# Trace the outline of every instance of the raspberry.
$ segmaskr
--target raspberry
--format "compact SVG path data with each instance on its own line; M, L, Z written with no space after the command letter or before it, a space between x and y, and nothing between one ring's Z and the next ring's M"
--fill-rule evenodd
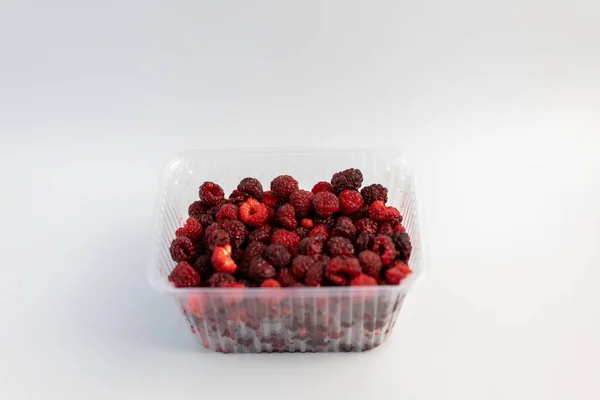
M231 274L223 272L216 272L209 278L208 282L210 287L220 287L225 284L235 283L235 279Z
M358 260L354 257L343 257L339 256L331 259L328 263L325 271L325 275L328 280L335 285L342 286L347 285L349 280L361 274L361 268Z
M276 218L278 222L281 226L290 230L297 228L297 220L296 220L294 207L290 204L285 204L277 209L276 214Z
M189 238L182 236L183 237L178 237L173 240L170 247L170 253L173 260L177 262L188 261L194 258L196 254L194 248L193 242Z
M231 242L232 248L237 249L241 247L245 241L248 233L246 228L244 224L240 221L236 220L224 220L220 225L222 229L226 231L229 235Z
M288 175L280 175L273 180L270 185L271 190L276 197L281 200L287 202L294 191L298 190L298 182L292 177Z
M356 240L356 250L359 251L367 250L372 248L374 244L374 240L375 236L373 233L368 232L364 232L359 234Z
M335 193L339 194L346 189L354 190L358 190L362 184L363 178L362 172L358 169L351 168L334 174L331 180L331 184L333 188Z
M309 229L313 227L314 225L313 219L305 218L300 221L300 225L304 228Z
M314 195L320 192L329 192L333 193L334 192L333 187L329 182L323 181L321 181L316 184L313 187L311 191Z
M352 214L360 210L364 203L362 196L358 191L346 189L340 193L339 197L340 209L341 213L346 214Z
M260 286L263 288L280 288L281 286L279 282L277 280L273 279L265 279Z
M220 287L225 288L244 288L246 287L245 284L241 283L225 283L220 286Z
M254 258L258 256L262 256L262 255L264 251L267 247L268 246L259 241L254 241L249 244L245 250L244 255L244 260L248 262L252 260Z
M310 231L306 228L302 227L298 227L295 231L299 238L302 239L306 238L308 235Z
M394 263L392 267L385 271L385 280L387 284L393 285L397 285L413 271L404 263L400 261Z
M208 227L210 225L215 222L215 218L209 214L203 214L198 217L198 219L199 221L203 227L204 228Z
M378 231L378 227L377 223L369 218L362 218L355 222L355 225L359 233L366 232L372 233L376 233Z
M175 287L190 287L199 286L201 282L201 278L197 271L187 262L181 260L175 267L171 273L169 274L168 279Z
M244 256L245 250L240 248L237 249L232 251L232 258L236 263L240 262L244 260Z
M319 226L319 225L323 225L330 229L335 225L336 219L332 216L328 216L330 217L322 217L314 218L314 225Z
M228 201L229 204L233 204L238 206L249 199L251 196L244 192L238 191L240 190L234 189L229 196Z
M271 233L272 229L271 226L267 225L263 225L263 226L257 228L251 232L250 231L249 238L249 242L253 242L258 241L265 243L269 243L271 238Z
M349 239L342 237L333 237L328 240L326 245L328 253L333 257L338 256L350 256L354 255L354 247Z
M258 200L261 200L263 195L263 189L262 185L259 180L254 178L248 177L241 180L237 187L237 190L246 194Z
M310 231L308 236L310 237L317 236L323 236L326 240L329 236L329 232L328 228L324 225L320 225L315 227L311 230Z
M386 204L388 197L388 189L380 184L372 184L361 189L361 193L364 200L365 204L370 205L374 202L379 200Z
M378 234L383 235L381 234L390 235L394 232L393 231L391 224L389 222L385 222L383 223L382 223L378 232Z
M372 250L380 255L381 261L383 266L387 266L391 264L394 260L396 256L396 252L395 245L393 241L390 236L384 235L377 235L374 240L374 244Z
M312 203L313 193L309 191L303 190L296 190L291 194L290 199L290 204L294 207L296 214L296 218L304 218L310 215L312 208Z
M242 221L246 224L250 226L256 227L264 225L267 221L268 215L267 207L263 204L252 198L250 198L240 206L239 211L240 217Z
M216 215L216 220L218 221L222 221L226 219L237 220L238 218L238 208L236 205L232 204L224 204L219 210Z
M273 208L277 206L279 202L279 199L270 191L263 191L262 203L269 207Z
M377 286L378 284L376 279L368 275L364 274L360 274L352 279L350 282L350 286Z
M207 246L210 251L214 250L215 247L220 246L224 246L230 243L230 237L228 233L223 229L217 228L212 228L214 225L209 226L206 231L207 237Z
M203 254L198 257L193 266L194 268L199 274L203 280L207 280L210 275L214 272L209 255Z
M291 255L287 248L281 244L270 244L264 251L264 258L270 263L277 268L281 268L289 264L291 260Z
M227 204L227 201L223 199L222 199L218 201L216 205L210 208L206 213L212 216L215 217L220 208L225 204Z
M315 261L311 256L305 255L297 255L292 262L292 266L291 271L294 276L299 279L304 279L306 274L312 265Z
M380 273L382 266L381 260L379 255L372 251L368 250L364 250L359 253L358 258L360 264L364 273L370 276L374 277L378 277Z
M292 274L291 268L282 268L277 274L275 278L281 285L283 287L285 287L294 286L297 282L293 275Z
M316 287L320 287L324 281L325 271L327 264L325 261L315 261L310 267L306 274L305 279L305 283L309 286Z
M276 220L276 212L274 208L266 206L267 212L267 223L270 224L274 224Z
M202 226L199 221L195 218L190 217L186 221L185 225L181 228L177 229L176 234L177 237L185 236L193 240L197 240L201 238L202 234Z
M298 253L311 256L315 254L319 254L322 253L323 246L326 239L323 235L317 235L315 236L310 236L301 240L298 246Z
M331 216L335 212L339 211L339 202L337 197L333 193L327 192L319 192L314 196L312 200L312 204L316 213L320 216L325 217Z
M284 229L278 229L272 234L271 239L271 244L278 243L282 244L286 247L291 251L297 247L300 240L299 236L294 232L288 231Z
M340 236L345 237L349 239L353 239L357 232L357 229L351 219L345 216L340 216L335 224L332 232L332 236Z
M209 206L214 206L218 204L220 200L224 200L224 192L222 188L217 184L213 182L204 182L200 187L199 192L200 200L205 204Z
M382 200L377 200L370 205L369 210L369 214L370 218L377 222L392 222L396 219L400 217L400 213L395 207L389 206L386 207Z
M237 268L236 264L231 257L231 246L229 245L222 246L224 247L219 246L214 249L212 254L211 261L214 267L217 272L225 272L230 274L234 274Z
M250 277L258 282L261 282L267 279L273 278L276 274L276 269L269 263L263 258L259 256L251 260L249 266L249 273Z
M397 252L397 259L406 262L409 260L412 250L412 246L409 235L405 232L394 232L390 235L395 245Z
M406 232L404 226L402 226L401 222L395 221L397 222L392 223L392 228L393 232ZM399 218L402 219L402 217Z
M203 214L207 211L207 207L202 203L203 202L199 200L197 201L196 201L191 204L190 205L188 209L188 215L191 217L195 218L199 218L199 216Z

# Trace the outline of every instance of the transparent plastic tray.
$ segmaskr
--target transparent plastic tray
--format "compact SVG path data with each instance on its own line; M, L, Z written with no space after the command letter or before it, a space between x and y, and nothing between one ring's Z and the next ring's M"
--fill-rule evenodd
M155 254L149 268L149 280L156 289L173 297L187 320L192 333L205 348L215 351L229 353L282 352L321 352L362 351L372 349L386 340L392 331L406 295L422 270L422 246L413 177L397 152L379 149L272 149L191 150L181 153L171 159L165 166L159 190L158 237ZM174 288L166 278L175 265L169 254L170 243L175 236L175 231L188 217L187 210L190 203L198 199L198 187L206 180L218 182L228 194L240 180L249 176L258 178L266 187L276 175L287 174L296 177L301 188L310 190L317 181L329 179L334 173L347 168L360 168L364 176L364 184L380 183L388 188L388 203L398 208L403 216L403 224L412 241L413 249L409 265L414 272L397 286L297 288L268 289L260 288L231 289L209 288Z

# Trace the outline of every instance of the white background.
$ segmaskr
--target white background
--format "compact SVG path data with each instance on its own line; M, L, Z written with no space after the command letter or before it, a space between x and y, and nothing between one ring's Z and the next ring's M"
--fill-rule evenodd
M598 399L600 395L600 208L600 5L596 0L310 1L0 1L0 317L0 399L61 397L66 398L182 399L186 398L339 399ZM145 270L159 167L172 153L187 148L317 145L333 146L388 145L399 146L420 175L429 269L407 300L392 338L382 347L363 354L220 355L199 351L172 301L153 292L146 283Z

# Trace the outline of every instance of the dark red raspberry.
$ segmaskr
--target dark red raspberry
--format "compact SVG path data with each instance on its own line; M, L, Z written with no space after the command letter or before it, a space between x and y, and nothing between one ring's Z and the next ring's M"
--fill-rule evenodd
M241 248L239 248L237 249L232 251L232 258L236 263L237 264L243 261L244 260L244 256L245 250Z
M362 172L358 169L351 168L349 169L335 173L331 179L331 183L335 193L338 194L347 189L354 190L358 190L362 184L363 178Z
M305 255L298 255L293 259L292 264L292 274L298 279L304 279L307 272L315 261L311 256Z
M345 237L349 239L353 239L356 235L357 229L351 219L345 216L340 216L337 221L332 231L332 236L340 236Z
M188 238L183 236L174 239L171 244L170 249L170 253L173 260L177 262L186 261L192 260L196 255L193 242Z
M291 251L297 247L300 240L299 236L294 232L288 231L284 229L278 229L271 235L271 244L278 243L282 244L286 247Z
M269 263L263 258L259 256L251 260L249 264L249 268L248 272L251 278L258 282L261 282L267 279L273 278L276 274L276 269Z
M222 247L218 246L213 251L211 259L212 264L217 272L225 272L230 274L234 274L237 268L237 266L231 256L232 254L232 250L230 245L226 245Z
M329 236L329 229L324 225L318 225L311 229L308 236L310 237L317 236L323 236L326 240Z
M396 250L395 245L391 237L386 235L377 235L374 240L374 244L372 250L380 255L381 261L383 266L387 266L391 264L394 260L396 256Z
M203 227L204 228L208 227L210 225L215 222L215 218L212 215L208 214L203 214L198 217L198 219L199 221Z
M365 204L370 205L374 202L379 200L386 204L388 197L388 189L380 184L372 184L361 189L361 193L364 200Z
M377 286L378 284L376 279L372 277L365 274L361 274L351 279L353 280L350 281L350 286Z
M309 229L313 227L314 225L313 219L305 218L300 221L301 226L307 229Z
M231 274L223 272L216 272L209 278L208 283L210 287L220 287L225 284L235 283L235 279Z
M263 281L260 286L263 288L280 288L281 286L279 282L277 280L273 279L267 279Z
M206 254L203 254L198 257L193 266L196 271L198 272L203 280L206 281L214 271L211 263L210 256Z
M287 229L292 230L297 227L297 220L296 220L294 207L290 204L284 204L277 209L276 214L276 218L278 223L283 227Z
M354 257L343 257L339 256L331 259L328 263L325 271L325 275L328 280L335 285L344 286L348 284L349 280L361 274L361 268L358 260Z
M182 227L177 229L176 233L176 237L186 236L192 240L197 240L201 238L202 234L202 226L199 221L195 218L190 217L186 221L185 225Z
M227 201L223 199L221 200L219 200L216 205L210 208L206 213L212 216L215 217L218 212L223 205L228 203L227 202Z
M276 211L274 208L266 206L267 212L267 224L271 224L271 225L275 224L276 220Z
M275 278L281 285L283 287L287 287L294 286L297 282L293 275L292 274L291 268L281 268L283 269L279 270Z
M389 222L385 222L383 223L382 223L379 229L378 234L383 235L381 234L387 235L391 235L392 232L393 234L393 230L391 225Z
M369 214L370 218L377 222L392 222L400 217L400 213L395 207L389 206L386 207L382 200L377 200L370 205L369 210Z
M240 206L239 211L240 219L246 224L250 226L256 227L261 226L267 223L268 215L267 207L263 204L252 198L250 198Z
M376 233L378 230L378 224L374 221L369 218L362 218L355 222L355 225L359 233L366 232L372 233Z
M364 232L359 234L356 240L356 250L358 251L369 250L373 248L374 242L375 234L368 232Z
M238 191L248 194L249 196L258 200L261 200L263 195L263 189L262 185L259 180L254 178L248 177L241 180L237 187Z
M263 191L262 203L269 207L273 208L277 206L279 202L279 199L270 191Z
M211 227L207 228L206 232L207 236L207 246L210 251L214 250L215 247L219 246L223 246L231 243L229 234L223 229L218 228L213 228L212 224Z
M307 237L310 231L306 228L302 227L298 227L295 231L299 238L302 239Z
M338 256L354 256L354 247L351 241L347 238L337 236L339 237L333 237L328 240L326 246L329 255L333 257Z
M324 242L325 244L326 238L320 234L315 236L310 236L301 240L298 246L298 253L311 256L313 255L322 253Z
M406 230L404 227L400 222L396 221L397 222L392 223L392 228L393 232L406 232Z
M224 192L222 188L217 184L213 182L204 182L200 187L199 192L200 200L205 204L211 207L217 205L220 201L224 199Z
M291 255L287 248L281 244L271 244L265 249L263 257L271 264L277 268L282 268L289 264L291 260Z
M252 260L254 258L258 256L262 256L262 255L264 251L267 247L267 245L259 241L256 241L249 243L244 253L244 260L248 262Z
M398 285L405 278L413 272L404 262L398 261L392 265L389 269L385 271L385 280L387 284L392 285Z
M272 229L270 225L264 225L255 229L251 232L249 234L249 242L259 241L265 243L270 243Z
M226 231L229 235L231 243L233 249L237 249L241 247L244 243L247 237L248 233L247 229L244 224L240 221L236 220L225 220L220 223L221 228Z
M334 191L333 187L329 182L323 181L321 181L314 185L314 186L311 191L314 194L321 192L329 192L333 193Z
M294 207L297 219L308 217L312 210L312 203L313 193L309 191L303 190L296 190L291 194L290 199L290 204Z
M194 202L189 206L188 211L188 215L191 217L195 218L199 218L199 216L205 213L208 209L202 202L202 201L199 200Z
M364 203L362 196L358 191L346 189L340 193L339 197L340 209L341 213L348 215L358 212L360 210Z
M328 216L330 217L318 217L313 219L315 227L316 226L323 225L330 229L335 225L336 219L332 216Z
M327 192L320 192L315 194L312 200L312 204L316 213L322 217L328 217L335 213L335 212L339 211L339 202L337 197L333 193Z
M292 177L288 175L280 175L273 180L270 185L271 190L274 195L279 199L285 202L289 201L290 196L294 191L298 190L298 182Z
M378 277L380 273L382 266L381 260L379 255L372 251L368 250L363 250L358 254L358 259L361 265L363 273L373 277Z
M410 259L410 257L412 250L412 246L409 235L405 232L394 232L390 235L395 245L397 252L397 256L396 254L397 259L406 262Z
M236 220L237 220L239 215L238 208L236 205L232 204L224 204L219 210L216 215L216 220L218 221L222 221L227 219Z
M314 287L319 287L323 284L327 262L323 261L317 261L312 264L307 272L305 277L305 281L306 285Z
M248 200L251 196L244 192L242 192L236 189L236 190L231 191L233 192L229 195L228 204L233 204L239 207L241 204Z
M190 287L199 286L201 282L201 278L197 271L187 262L181 260L175 267L171 273L169 274L168 279L175 287Z

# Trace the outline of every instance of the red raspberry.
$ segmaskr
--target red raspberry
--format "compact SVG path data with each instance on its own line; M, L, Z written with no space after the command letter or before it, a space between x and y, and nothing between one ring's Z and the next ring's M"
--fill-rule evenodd
M298 279L304 279L306 274L315 261L311 256L305 255L298 255L293 259L292 264L292 274Z
M281 286L279 282L277 280L273 279L265 279L260 286L263 288L280 288Z
M395 245L393 241L390 236L384 235L377 235L374 240L374 244L372 250L380 255L381 261L383 266L387 266L391 264L394 260L396 256L396 252Z
M298 182L292 177L288 175L280 175L273 180L270 185L271 190L276 197L281 200L287 202L294 191L298 190Z
M199 274L204 281L206 281L214 271L213 267L211 263L210 256L206 254L203 254L198 257L193 266L194 268Z
M355 225L359 233L366 232L372 233L376 233L378 231L378 227L377 223L369 218L362 218L355 222Z
M313 194L316 194L320 192L329 192L333 193L334 192L333 187L329 182L323 181L321 181L314 185L314 186L311 190Z
M189 206L188 211L188 215L191 217L195 218L199 218L199 216L205 213L208 209L202 202L202 201L199 200L194 202Z
M292 230L297 227L297 220L296 220L294 207L290 204L285 204L277 209L276 213L276 217L277 221L282 227Z
M281 244L270 244L264 251L264 258L270 263L277 268L282 268L289 264L291 260L291 255L287 248Z
M313 219L305 218L301 220L300 223L303 228L309 229L313 227L314 225Z
M211 261L214 267L217 272L225 272L230 274L234 274L237 268L236 264L231 257L231 245L226 245L222 247L219 246L214 249L212 254Z
M312 210L312 203L313 193L309 191L303 190L296 190L291 194L290 199L290 204L294 207L296 214L296 218L304 218L309 216Z
M249 243L244 253L244 260L248 262L252 260L254 258L258 256L262 256L262 255L264 251L267 247L267 245L259 241L256 241Z
M358 191L346 189L340 193L339 197L340 209L341 213L346 214L352 214L357 212L360 210L364 203L362 196Z
M370 205L374 202L379 200L386 204L388 197L388 189L380 184L372 184L361 189L361 193L363 197L365 204Z
M232 204L224 204L219 210L216 215L216 220L218 221L222 221L227 219L236 220L238 219L238 208L236 205Z
M317 226L316 226L310 231L308 236L310 237L317 236L323 236L326 240L329 236L329 231L326 225L319 225Z
M338 256L331 259L328 263L325 271L325 275L328 280L335 285L342 286L347 285L349 280L361 274L361 268L358 260L354 257L342 257Z
M390 235L395 245L397 252L397 259L406 262L410 259L410 257L412 250L412 246L409 235L405 232L395 232Z
M181 260L175 267L171 273L169 274L168 279L175 287L190 287L199 286L201 282L201 278L197 271L187 262Z
M392 267L385 271L385 280L387 284L394 285L398 285L405 278L413 272L404 262L398 261L392 265Z
M405 228L404 228L400 222L396 221L397 222L392 223L392 228L393 232L406 232Z
M369 214L370 218L377 222L392 222L396 219L400 217L399 211L394 207L390 206L386 207L382 200L378 200L370 205L369 210Z
M376 279L372 277L365 274L360 274L352 279L350 282L350 286L377 286L378 284Z
M263 226L257 228L250 232L249 237L249 242L259 241L265 243L270 243L272 229L271 226L267 225L263 225Z
M250 198L240 206L239 211L240 217L242 221L246 224L250 226L256 227L264 225L267 221L268 215L267 207L263 204L252 198Z
M186 261L193 259L196 255L193 243L188 237L182 236L183 237L178 237L173 240L170 247L170 253L173 260L177 262Z
M248 177L241 180L237 187L238 191L245 193L250 197L254 198L261 201L263 194L263 189L262 185L259 180L254 178Z
M300 240L299 236L294 232L288 231L284 229L278 229L271 235L271 244L278 243L282 244L286 247L291 251L295 250Z
M210 287L220 287L225 284L235 283L235 279L231 274L223 272L216 272L209 278L208 282Z
M236 249L240 248L244 243L248 234L247 229L244 224L240 221L236 220L225 220L220 223L221 228L226 231L229 235L232 247Z
M211 207L217 205L220 201L224 199L224 192L222 188L217 184L213 182L204 182L200 187L199 192L200 200L205 204Z
M359 251L370 249L373 247L375 235L372 233L368 232L364 232L359 234L356 240L356 250Z
M332 232L332 236L340 236L345 237L349 239L353 239L357 233L357 229L351 219L345 216L340 216L335 224Z
M381 234L390 235L394 232L393 231L391 224L389 222L386 222L382 223L379 229L378 234L383 235Z
M269 263L263 258L259 256L251 260L249 266L249 274L251 278L258 282L261 282L267 279L273 278L276 274L276 269Z
M337 197L333 193L327 192L319 192L314 196L312 200L312 204L316 213L320 216L324 217L328 217L335 213L335 212L339 211L339 202Z
M203 214L198 217L198 219L199 221L203 227L204 228L208 227L210 225L215 222L215 218L212 215L208 214Z
M302 239L306 238L308 236L309 232L309 230L303 227L297 227L295 231L299 238Z
M319 287L323 284L327 262L323 261L315 261L310 267L306 274L305 279L306 285L314 287Z
M335 225L336 219L332 216L328 216L330 217L318 217L313 219L314 225L316 226L323 225L330 229Z
M227 204L227 201L223 199L222 199L218 201L216 205L208 209L207 214L211 215L211 216L215 217L220 208L225 204Z
M331 179L331 183L333 187L335 193L339 194L346 189L354 190L358 190L362 184L363 178L363 173L358 169L351 168L349 169L335 173Z
M326 245L327 250L329 254L334 257L337 256L354 256L354 247L351 241L347 238L337 236L339 237L333 237L329 239Z
M207 241L207 246L210 251L214 250L215 247L220 246L224 246L231 243L229 234L223 229L217 227L213 228L215 226L212 225L206 229Z
M273 208L277 206L279 202L279 199L270 191L263 191L262 203L269 207Z
M293 286L298 283L292 274L291 268L282 268L277 274L275 278L281 285L283 287L288 287Z
M326 240L325 236L319 235L314 236L310 236L301 240L298 246L298 253L311 256L313 255L322 253L323 246Z
M202 234L202 226L199 221L195 218L190 217L186 221L185 225L181 228L178 228L176 232L176 237L186 236L192 240L197 240L201 238Z
M229 195L228 204L233 204L238 206L249 199L251 196L244 192L242 192L236 189L236 190L231 191L233 192Z
M382 266L381 260L379 255L372 251L368 250L364 250L359 253L358 258L362 268L362 271L366 274L373 277L379 277Z

